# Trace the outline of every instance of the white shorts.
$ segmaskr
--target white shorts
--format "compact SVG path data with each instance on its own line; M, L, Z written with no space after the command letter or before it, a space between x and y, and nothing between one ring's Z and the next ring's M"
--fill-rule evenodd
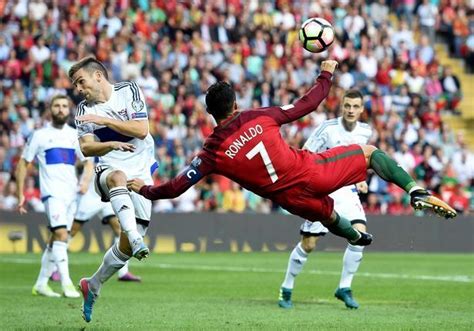
M355 186L346 186L330 194L330 197L334 199L334 210L340 215L348 219L353 224L359 223L366 224L367 220ZM300 227L300 234L305 235L322 236L330 231L320 222L311 222L306 220Z
M89 221L91 219L96 215L103 221L108 218L115 215L114 211L112 207L111 203L102 202L100 198L94 191L90 191L83 195L80 195L78 199L78 205L76 213L74 218L76 221L83 222Z
M145 221L150 221L151 218L152 202L141 195L134 192L130 192L130 196L135 209L135 214L136 218ZM106 178L114 171L119 170L111 167L106 168L98 166L96 169L95 186L96 192L100 195L103 202L106 202L110 201L109 193L110 195L109 189L106 183ZM144 180L146 185L152 185L153 181L150 175L145 178L140 178Z
M51 231L52 231L63 227L70 231L72 224L77 205L76 199L70 199L64 200L51 196L44 201L45 211L47 215L49 222L49 227Z

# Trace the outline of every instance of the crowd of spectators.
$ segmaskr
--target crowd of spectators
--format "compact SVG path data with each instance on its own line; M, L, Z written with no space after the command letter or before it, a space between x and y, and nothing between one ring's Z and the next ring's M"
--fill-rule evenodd
M448 44L450 55L457 58L463 58L465 62L465 68L467 73L474 73L474 8L471 2L470 7L461 5L459 1L441 1L439 8L439 13L436 14L437 23L437 30L440 36Z
M419 181L451 203L463 214L473 209L474 156L465 144L462 132L455 133L442 121L441 113L455 113L462 96L461 83L451 69L440 64L434 48L435 37L448 36L450 51L472 62L474 21L471 8L459 1L402 0L389 2L383 1L228 0L200 1L130 0L101 1L79 0L19 0L0 2L0 188L0 209L15 209L14 169L30 132L49 123L48 100L56 93L67 93L76 104L81 98L73 91L66 72L73 62L92 53L108 67L113 81L136 80L146 96L152 133L160 166L155 179L157 183L173 177L200 148L204 139L212 132L213 124L205 110L204 93L210 84L223 79L232 83L236 90L239 107L244 108L288 104L304 93L313 83L318 71L318 63L327 56L339 61L341 65L329 96L315 112L296 122L282 127L282 134L292 146L301 147L312 130L325 119L337 117L343 90L354 88L361 90L365 96L366 111L363 120L371 124L375 130L371 142L391 155ZM204 180L179 198L154 203L154 211L184 211L269 212L279 208L218 175ZM411 214L406 193L369 173L369 194L363 197L368 213ZM327 53L312 54L303 50L297 36L298 28L305 19L315 16L323 17L333 24L338 37ZM33 169L27 183L27 200L40 211L37 172Z

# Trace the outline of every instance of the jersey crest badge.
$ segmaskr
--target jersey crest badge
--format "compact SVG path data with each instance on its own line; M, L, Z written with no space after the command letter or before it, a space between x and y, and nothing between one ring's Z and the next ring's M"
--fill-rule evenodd
M136 100L132 101L132 107L134 111L139 112L143 110L144 109L144 105L143 101L139 100Z

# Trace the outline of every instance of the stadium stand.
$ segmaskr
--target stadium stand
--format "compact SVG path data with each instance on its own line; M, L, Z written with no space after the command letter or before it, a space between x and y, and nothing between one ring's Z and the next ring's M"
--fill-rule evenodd
M474 210L474 130L474 96L465 91L473 91L474 11L464 2L441 0L439 6L428 6L432 2L398 1L289 1L249 1L227 0L182 2L157 0L153 1L120 0L107 2L83 0L60 0L51 2L19 0L0 2L0 175L0 209L14 209L16 204L13 175L21 150L32 130L49 122L49 114L45 110L48 100L57 93L67 93L76 102L81 99L72 89L66 73L73 62L91 53L107 65L114 80L136 80L146 95L150 114L151 128L161 165L156 178L156 183L174 176L200 147L203 140L212 130L212 123L204 108L203 99L207 87L218 79L228 80L236 87L240 108L286 104L292 101L313 83L321 58L328 55L341 63L339 74L335 77L332 91L322 106L307 118L286 126L282 133L293 146L301 147L311 130L325 119L336 117L343 89L358 88L366 95L366 121L375 128L373 143L393 156L425 185L466 214ZM268 212L279 208L267 201L237 187L221 176L207 179L177 200L155 202L154 211L241 211ZM338 38L327 54L317 55L305 52L297 40L297 31L301 22L312 16L324 17L334 25ZM406 195L369 174L370 193L364 198L368 213L412 214ZM28 198L32 209L41 210L37 189L38 179L36 170L32 169L28 189Z

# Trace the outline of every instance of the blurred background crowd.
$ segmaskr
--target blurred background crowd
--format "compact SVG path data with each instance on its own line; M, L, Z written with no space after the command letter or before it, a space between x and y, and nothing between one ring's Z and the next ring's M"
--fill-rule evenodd
M190 1L138 0L93 1L85 0L0 0L0 209L14 209L17 203L14 170L30 132L49 123L48 102L54 94L67 93L76 104L80 99L72 88L66 73L72 63L92 53L108 67L113 81L135 80L146 96L152 134L156 143L156 154L161 166L154 176L157 183L175 176L200 148L214 127L203 103L206 88L218 80L228 80L236 88L239 107L244 108L289 104L310 88L318 73L318 63L328 55L341 63L329 96L317 110L303 119L282 128L282 134L292 146L301 147L314 128L324 120L338 116L341 97L346 89L357 88L364 94L366 111L362 118L375 129L370 142L390 154L419 181L448 201L462 214L474 209L473 179L474 173L474 155L467 147L462 132L454 132L442 121L442 114L458 114L458 106L463 97L462 84L450 67L441 65L434 47L435 42L444 42L452 57L463 58L466 72L474 72L474 10L465 1L433 0L354 1L306 0L225 0ZM155 212L183 211L270 212L279 208L222 177L212 175L177 199L160 201L154 204ZM412 210L405 193L369 173L369 194L362 196L368 214L411 214ZM297 36L299 25L309 17L322 17L333 23L338 38L326 54L311 54L303 50ZM33 209L40 210L37 170L33 169L26 185L26 196Z

